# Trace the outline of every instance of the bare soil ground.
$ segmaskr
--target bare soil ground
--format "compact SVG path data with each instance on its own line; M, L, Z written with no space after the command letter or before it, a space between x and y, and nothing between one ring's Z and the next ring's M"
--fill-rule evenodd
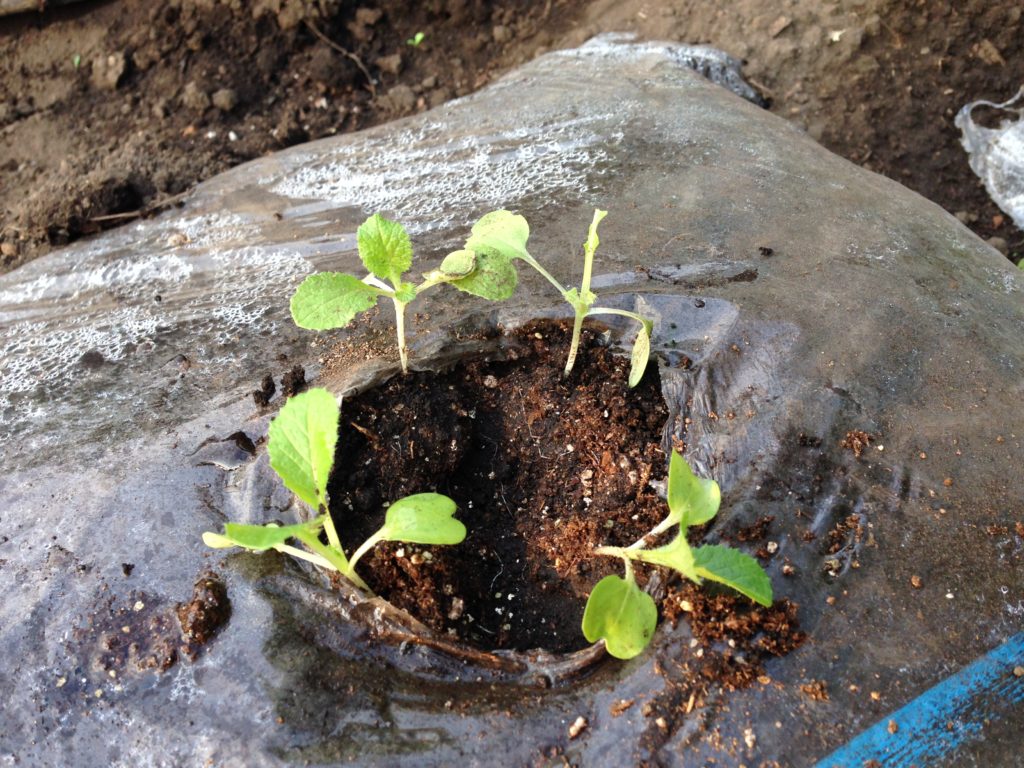
M970 0L954 4L929 0L789 0L783 3L743 0L723 5L702 0L430 0L419 3L386 0L140 0L92 0L64 8L0 19L0 271L8 270L55 247L168 205L199 181L239 163L292 144L365 127L422 110L481 87L497 75L549 49L576 45L602 31L632 30L643 38L710 43L746 60L746 75L769 99L774 112L801 125L822 144L854 162L892 177L940 204L1017 261L1024 255L1024 235L991 201L969 168L952 117L965 102L980 98L1005 101L1024 81L1020 3Z

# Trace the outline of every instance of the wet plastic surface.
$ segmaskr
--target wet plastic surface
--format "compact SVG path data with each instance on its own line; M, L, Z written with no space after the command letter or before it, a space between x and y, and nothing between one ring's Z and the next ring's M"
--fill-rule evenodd
M687 71L666 48L607 43L551 54L471 97L391 126L299 147L236 169L203 185L183 209L50 255L0 278L1 588L0 757L17 764L199 764L273 766L296 762L430 765L530 764L557 746L570 762L586 765L812 763L1019 631L1024 621L1021 451L1024 276L939 208L896 184L835 157L785 123ZM688 628L661 627L649 651L634 661L466 656L416 638L416 628L281 557L207 552L199 535L228 521L291 520L298 512L268 472L262 447L251 456L229 437L240 430L257 443L270 419L248 396L264 375L302 362L313 375L328 342L391 335L385 316L321 338L291 326L286 299L305 273L357 267L354 228L370 211L384 210L409 225L423 271L461 243L472 220L497 207L519 210L532 223L531 251L564 281L579 274L581 243L594 206L608 209L593 281L604 305L635 306L656 319L654 342L676 433L685 427L691 462L723 485L723 509L709 535L770 513L778 550L768 567L777 594L797 600L808 643L766 670L773 683L718 695L720 703L657 722L643 710L671 685L658 671L690 653ZM233 617L193 663L182 659L163 673L108 658L118 632L143 646L211 565L227 583ZM459 328L564 312L544 283L524 271L520 292L501 307L440 291L425 295L412 352L413 365L441 364L476 344L452 340ZM1013 765L1020 752L1007 718L941 758L948 765ZM321 380L339 393L396 369L398 361L373 358ZM840 444L852 429L874 436L860 458ZM799 686L825 680L828 700L812 700ZM611 704L632 697L637 704L616 718ZM568 727L582 715L589 727L571 741Z

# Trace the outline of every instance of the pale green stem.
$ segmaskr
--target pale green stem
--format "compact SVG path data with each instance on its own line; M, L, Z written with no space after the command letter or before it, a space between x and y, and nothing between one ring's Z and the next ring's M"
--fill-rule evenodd
M645 325L647 320L638 314L624 310L604 307L595 307L591 308L588 308L587 315L606 314L610 314L622 316L630 318L640 323Z
M353 554L349 561L349 569L353 571L359 559L384 538L379 530L365 541Z
M407 349L405 335L405 311L406 303L393 298L395 307L396 321L396 328L400 361L403 375L408 373L408 364Z
M321 507L325 512L323 524L330 546L339 551L342 550L341 542L335 527L325 499L321 503Z
M642 550L643 544L643 539L628 547L619 547L605 546L595 549L594 553L598 555L613 556L619 557L624 559L644 561L644 554Z
M424 291L441 283L448 282L447 280L437 279L427 279L415 288L417 296Z
M370 591L366 584L351 568L343 552L339 549L329 547L320 542L316 534L311 531L296 535L305 545L329 562L333 567L344 575L358 587Z
M586 298L590 290L594 253L590 248L585 246L585 253L584 270L580 293L581 298Z
M527 255L518 257L537 271L555 287L564 298L567 291L558 281L531 256Z
M331 562L319 555L310 553L296 547L284 544L274 545L274 549L282 553L311 563L327 570L338 570Z
M674 518L675 517L671 515L666 518L647 534L647 536L656 536L666 531L674 525L676 525L680 522ZM644 538L639 541L644 541Z
M571 344L566 364L563 373L563 378L568 377L574 365L578 350L581 334L583 320L586 316L587 312L585 305L574 305L575 315Z
M623 560L625 575L625 579L632 582L635 582L635 577L633 569L632 562L627 558L623 557L622 560Z

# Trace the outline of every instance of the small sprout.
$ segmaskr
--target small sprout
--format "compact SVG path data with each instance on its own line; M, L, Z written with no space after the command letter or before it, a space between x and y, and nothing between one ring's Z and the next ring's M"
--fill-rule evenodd
M82 59L81 55L75 54L72 59L72 63L75 70L77 70L80 68Z
M413 37L406 40L406 44L412 47L419 47L425 38L425 34L421 31L417 31Z
M408 358L405 334L405 310L407 305L426 290L439 284L450 283L462 290L493 300L507 299L515 289L515 273L512 269L512 285L498 285L509 276L496 274L489 255L468 250L455 251L446 257L438 268L425 275L422 283L405 282L402 277L411 269L413 251L410 238L403 226L374 213L357 229L357 244L360 257L369 274L361 279L345 273L327 272L310 275L299 286L293 295L290 303L293 320L300 327L312 330L327 330L347 326L359 314L372 308L381 297L390 298L395 308L398 350L403 373L408 373Z
M340 572L358 586L366 589L366 585L354 570L361 557L379 542L386 541L442 545L460 543L466 536L465 526L453 517L457 506L450 498L436 493L415 494L398 500L387 508L384 525L347 558L328 510L327 485L334 459L339 419L339 408L333 395L322 389L312 389L290 399L270 425L268 451L271 465L286 486L303 501L320 512L319 516L308 522L285 526L272 523L261 525L226 524L222 534L209 532L203 534L203 543L212 548L241 547L255 553L273 549L313 563L319 567ZM305 545L303 550L288 543L292 538ZM327 545L319 539L321 530L327 535Z
M767 575L755 559L735 549L720 545L690 546L686 535L688 527L708 522L717 514L720 503L720 489L713 480L697 478L678 452L673 451L670 461L667 493L669 514L664 521L630 547L599 547L595 554L622 557L626 577L608 576L596 585L586 605L583 622L583 632L589 643L604 638L609 654L625 660L638 655L650 641L657 619L656 607L652 598L640 590L634 579L632 561L638 561L670 568L698 584L707 579L724 584L762 605L771 606L773 589ZM653 549L646 549L646 540L673 527L679 527L676 536L669 544Z
M580 288L567 289L532 257L526 249L526 243L529 236L529 225L523 216L502 210L484 215L474 226L465 248L472 250L485 265L485 269L478 268L473 280L452 283L470 293L477 293L473 288L464 286L466 282L481 283L485 273L493 285L505 289L500 297L478 293L487 298L508 298L516 286L517 275L512 261L520 259L533 268L553 285L574 310L575 317L571 345L563 375L568 376L574 365L581 334L583 320L588 316L599 314L613 314L628 317L641 324L632 350L629 386L634 388L643 376L650 354L650 337L653 330L653 322L635 313L613 308L594 306L598 297L590 288L594 256L600 241L597 232L598 224L607 215L606 211L596 210L584 246L584 270Z

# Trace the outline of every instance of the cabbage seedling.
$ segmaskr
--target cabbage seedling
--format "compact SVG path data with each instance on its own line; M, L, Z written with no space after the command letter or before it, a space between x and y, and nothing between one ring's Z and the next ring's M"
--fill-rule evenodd
M435 493L420 493L399 499L387 509L383 526L355 550L351 558L346 557L336 529L328 512L327 483L332 467L338 431L339 408L334 397L325 389L312 389L290 399L270 425L268 450L272 467L291 491L321 514L312 521L287 526L226 523L223 534L208 532L203 534L204 543L213 548L239 547L256 552L274 549L340 573L361 588L368 588L354 570L360 558L380 541L396 541L423 544L457 544L465 538L466 527L453 517L457 505L449 497ZM288 544L293 538L304 545L305 549ZM327 544L320 540L320 531L326 532Z
M596 554L623 558L625 578L613 575L603 578L593 589L586 605L582 625L583 632L589 643L604 638L609 654L624 660L636 656L649 644L657 623L657 610L653 598L637 586L631 562L636 561L672 568L699 585L705 578L724 584L760 604L768 606L772 605L772 587L768 576L755 559L735 549L719 545L691 547L686 538L686 527L708 523L717 513L721 499L719 486L714 480L697 478L679 453L674 450L670 460L667 497L670 515L642 539L628 547L601 547L595 550ZM645 549L647 538L667 531L678 526L677 536L668 544L654 549Z
M563 375L568 376L574 365L579 344L583 321L588 315L607 314L625 316L638 322L640 326L631 354L631 369L628 382L630 387L637 386L643 375L650 355L650 338L654 322L635 313L614 308L595 306L598 296L590 289L594 255L599 244L597 229L600 222L607 215L606 211L596 210L584 245L584 269L580 287L567 289L525 250L529 234L529 225L524 217L501 209L483 216L472 229L471 237L466 242L466 249L478 255L487 255L490 272L504 274L504 282L510 281L514 289L517 276L512 262L517 258L532 267L554 286L573 309L575 316L571 344ZM459 287L460 281L456 280L451 283Z
M310 275L299 286L291 298L290 306L293 319L298 326L312 330L327 330L347 326L356 315L373 307L381 297L389 298L394 304L399 355L403 374L409 370L405 332L405 307L420 294L435 285L455 281L473 271L476 264L473 255L460 251L451 254L419 284L403 281L403 275L411 268L413 251L410 238L403 226L374 213L357 229L357 244L360 257L369 274L361 279L345 273L327 272Z

